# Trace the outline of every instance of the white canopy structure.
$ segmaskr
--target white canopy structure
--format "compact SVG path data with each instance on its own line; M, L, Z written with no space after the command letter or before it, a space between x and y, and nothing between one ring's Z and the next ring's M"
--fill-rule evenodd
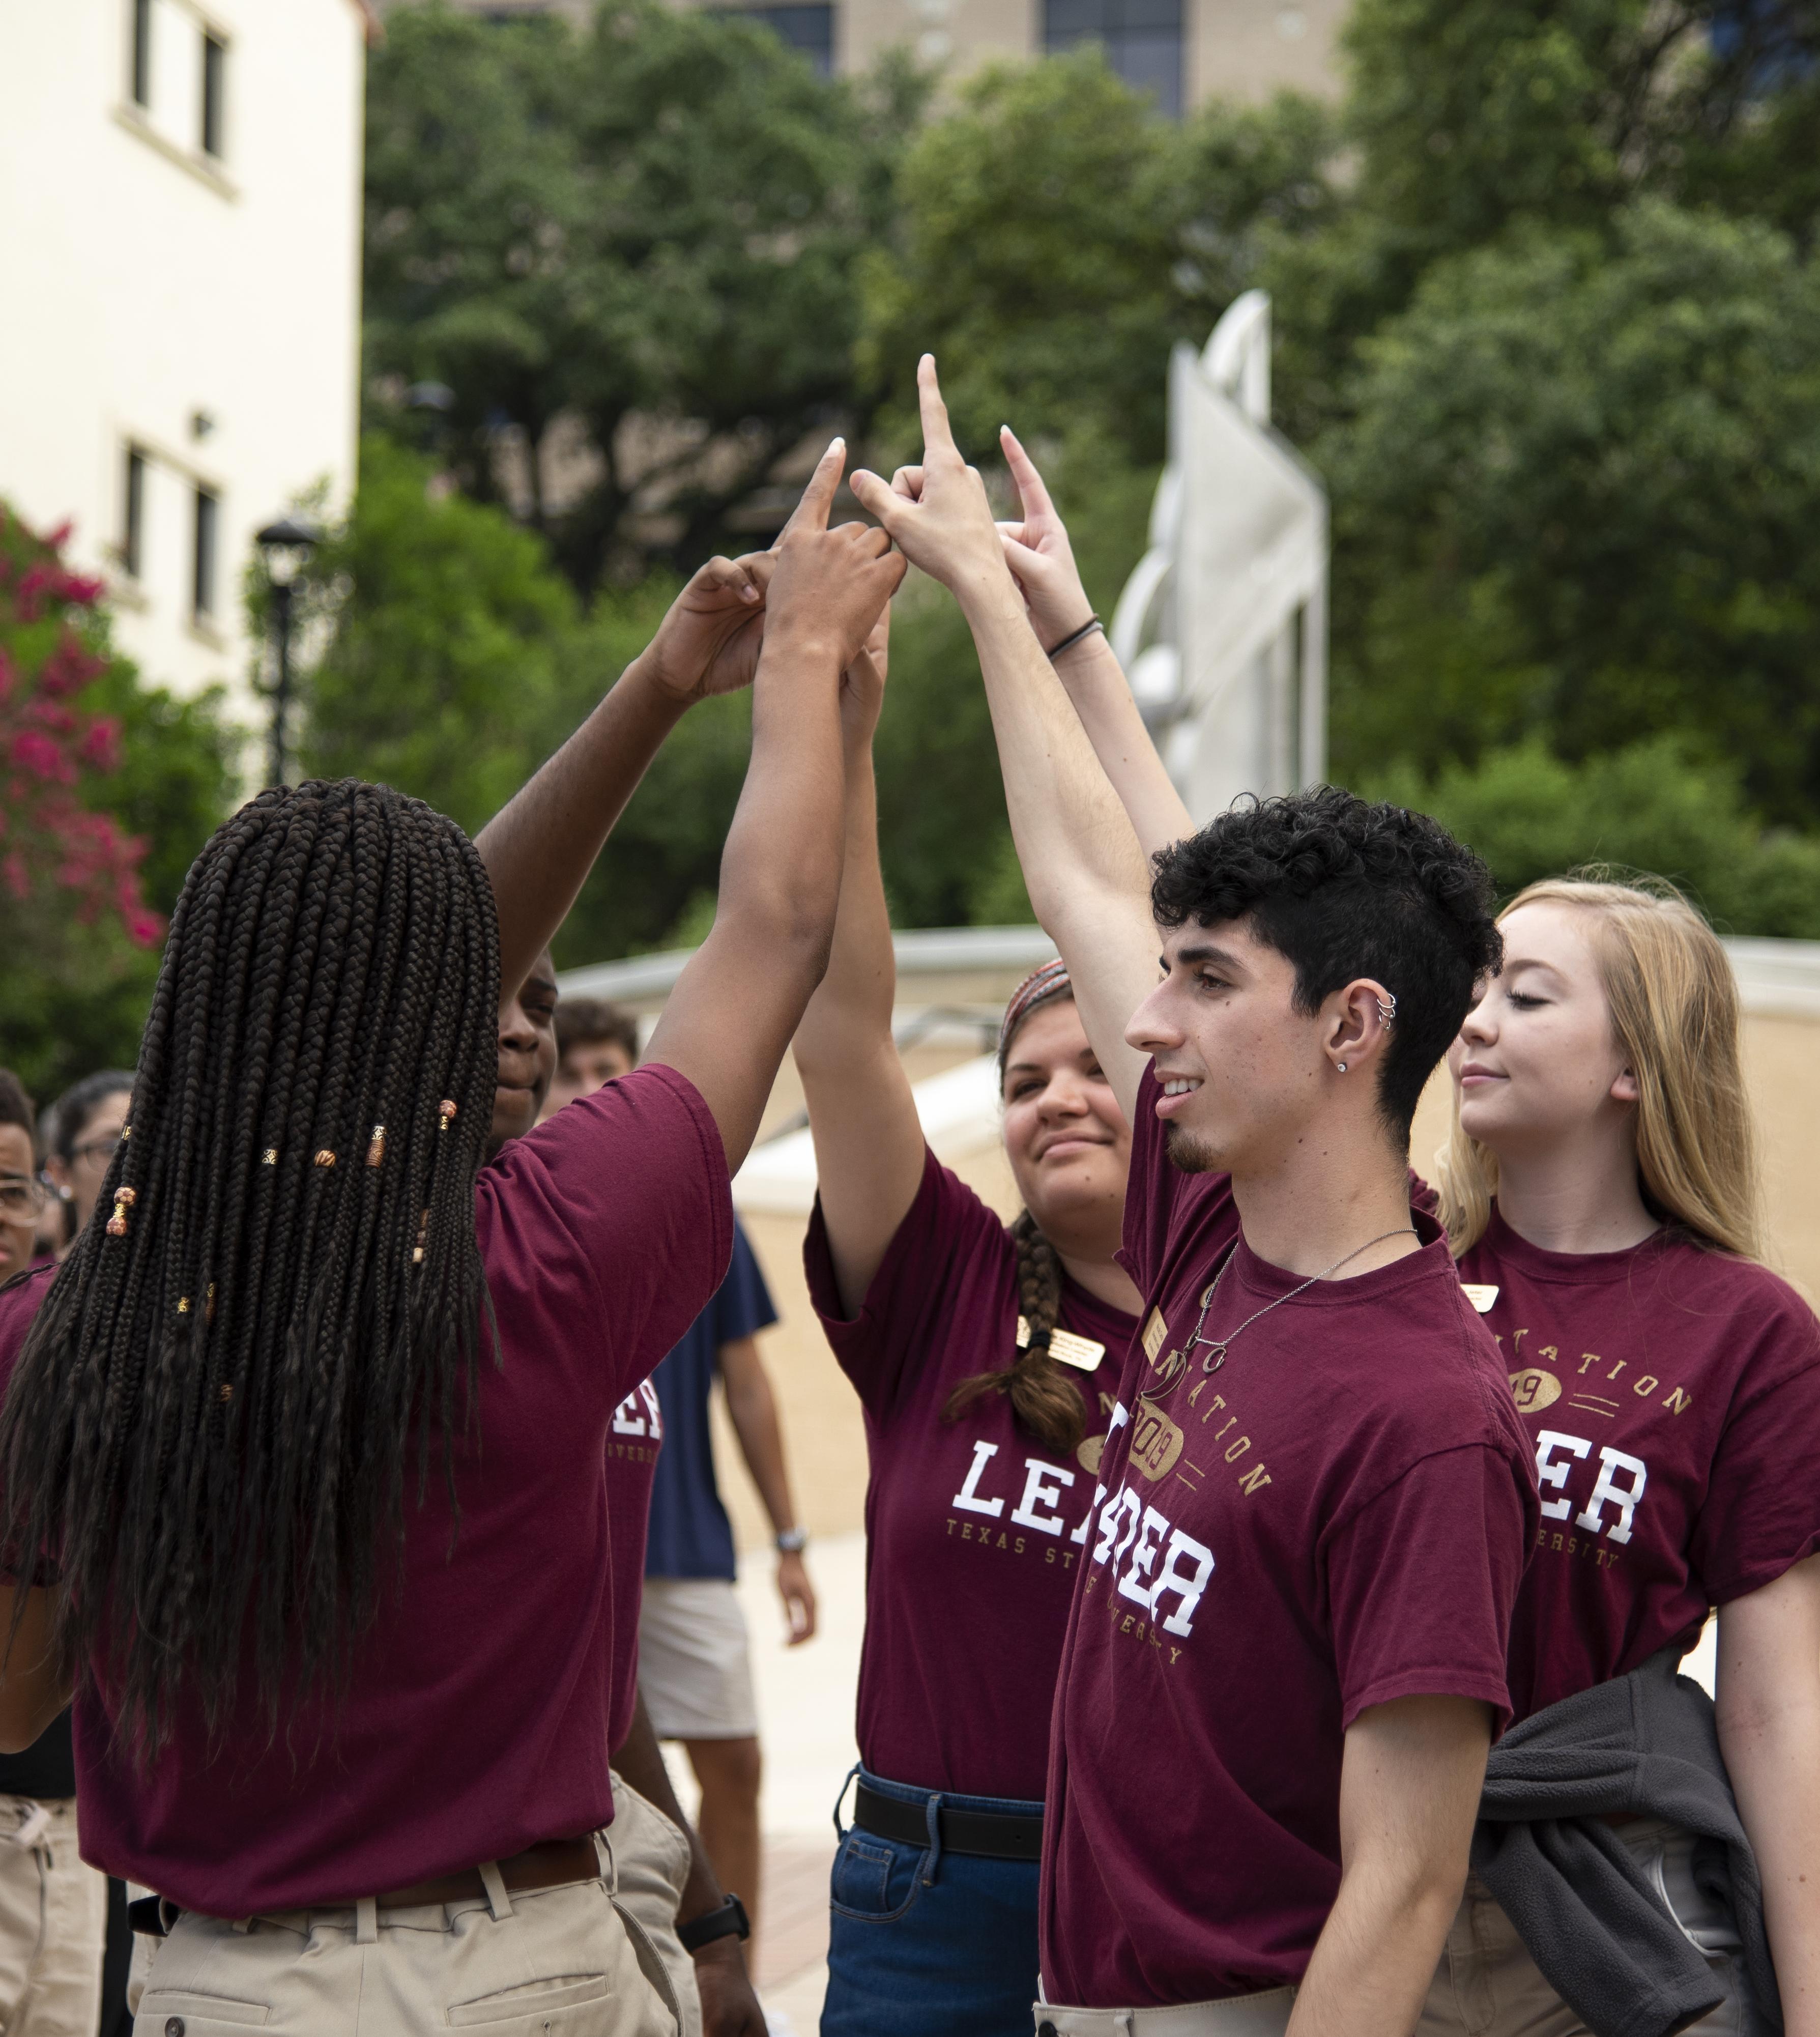
M1280 794L1319 782L1326 774L1327 497L1316 477L1270 424L1271 319L1268 294L1253 289L1229 307L1202 353L1178 345L1169 369L1169 460L1153 503L1149 549L1123 589L1114 618L1111 640L1179 791L1197 822L1205 822L1241 793Z

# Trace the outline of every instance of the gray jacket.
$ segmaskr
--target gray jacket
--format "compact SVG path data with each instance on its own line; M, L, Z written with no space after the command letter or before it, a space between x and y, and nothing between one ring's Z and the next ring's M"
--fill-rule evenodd
M1697 1835L1693 1869L1700 1888L1718 1895L1731 1911L1741 1940L1746 2031L1780 2034L1782 2013L1763 1918L1760 1876L1720 1757L1712 1701L1697 1684L1678 1673L1678 1650L1661 1651L1636 1671L1560 1701L1516 1725L1492 1750L1472 1849L1472 1867L1495 1895L1550 1986L1598 2037L1670 2037L1724 1999L1704 1955L1667 1911L1604 1814L1667 1819Z

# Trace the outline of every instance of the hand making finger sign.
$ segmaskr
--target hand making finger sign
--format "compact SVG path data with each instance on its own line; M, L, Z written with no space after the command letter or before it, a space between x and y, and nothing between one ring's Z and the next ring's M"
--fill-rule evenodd
M850 485L856 498L912 561L954 591L965 605L971 595L1006 587L1010 572L980 475L966 463L956 446L939 389L934 357L924 354L919 365L917 378L925 448L921 465L901 469L891 485L863 469L853 474Z
M766 588L767 630L789 631L800 641L819 642L834 653L842 670L852 663L904 575L905 559L892 550L886 531L854 522L829 529L827 518L845 460L844 442L836 439L824 455L775 548L775 563Z
M1000 443L1020 501L1021 519L998 523L1005 559L1021 591L1035 634L1046 649L1063 641L1091 619L1092 610L1074 561L1065 524L1055 508L1040 474L1009 425L1000 428Z

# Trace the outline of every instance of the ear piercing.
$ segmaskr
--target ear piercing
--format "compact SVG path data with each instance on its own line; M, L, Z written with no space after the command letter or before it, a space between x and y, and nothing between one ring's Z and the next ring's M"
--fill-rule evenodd
M1395 1019L1397 1010L1397 1000L1395 993L1391 993L1387 1002L1384 998L1375 998L1382 1025L1385 1030L1390 1029Z
M1345 1062L1342 1061L1337 1064L1339 1072L1343 1075L1347 1070L1347 1065Z

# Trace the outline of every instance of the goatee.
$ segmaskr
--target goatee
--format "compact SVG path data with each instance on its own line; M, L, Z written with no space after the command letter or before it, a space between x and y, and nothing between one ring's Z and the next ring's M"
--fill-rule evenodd
M1220 1170L1221 1162L1209 1147L1176 1122L1166 1121L1164 1127L1166 1155L1171 1165L1182 1173L1193 1174Z

